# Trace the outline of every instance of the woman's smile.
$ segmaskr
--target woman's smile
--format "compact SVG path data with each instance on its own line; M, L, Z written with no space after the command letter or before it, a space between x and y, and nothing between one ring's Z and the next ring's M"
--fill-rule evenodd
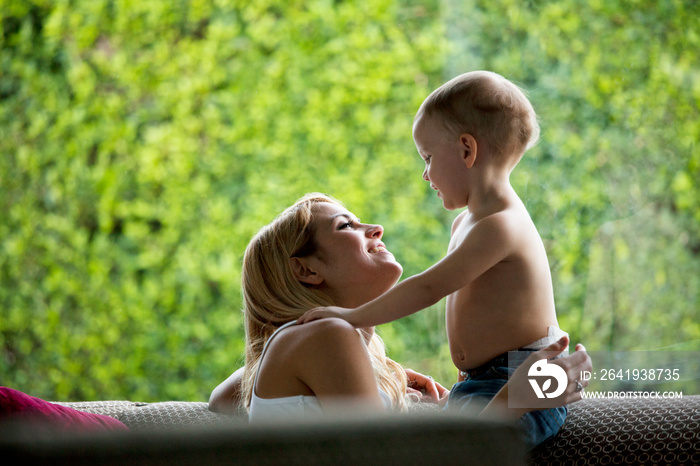
M323 277L325 287L335 292L339 291L356 297L361 294L366 301L376 298L394 285L401 276L402 268L393 255L381 240L384 232L381 225L363 223L354 215L338 206L324 203L317 206L315 223L316 227L315 240L318 246L317 256L320 261L319 272ZM340 302L341 297L337 297L336 302Z
M379 244L372 246L368 251L368 253L373 254L382 253L386 253L391 254L387 249L383 243L379 243Z

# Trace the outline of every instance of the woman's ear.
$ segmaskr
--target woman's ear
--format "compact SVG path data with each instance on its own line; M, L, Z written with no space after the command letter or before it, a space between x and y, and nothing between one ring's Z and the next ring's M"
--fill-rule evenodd
M463 153L463 159L468 169L473 167L477 157L477 143L475 139L470 133L465 133L460 136L460 143L464 152Z
M311 261L307 258L292 257L290 260L290 264L294 275L300 282L310 285L320 285L323 281L323 277L315 270L316 268L310 264Z

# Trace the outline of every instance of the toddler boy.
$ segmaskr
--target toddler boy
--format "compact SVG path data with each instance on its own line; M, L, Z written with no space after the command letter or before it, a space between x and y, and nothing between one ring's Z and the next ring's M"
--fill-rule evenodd
M509 368L508 351L520 350L520 363L533 351L543 348L567 335L558 328L549 265L542 241L524 205L510 184L509 176L524 154L539 139L539 126L532 106L519 87L493 72L475 71L458 76L431 93L418 109L413 126L413 140L425 164L423 176L448 210L469 207L454 219L448 251L444 258L424 272L406 279L378 298L355 309L331 307L311 310L298 321L304 322L324 317L339 317L358 327L367 327L393 321L430 306L446 296L446 329L452 360L460 372L460 380L451 391L447 407L465 408L471 403L490 399L501 389L514 369L512 360ZM532 447L555 434L566 419L566 407L529 412L522 417Z

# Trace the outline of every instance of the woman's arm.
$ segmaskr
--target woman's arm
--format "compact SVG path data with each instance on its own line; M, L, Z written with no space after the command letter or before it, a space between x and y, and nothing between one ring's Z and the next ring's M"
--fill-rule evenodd
M233 373L213 390L210 396L209 403L209 410L215 412L226 414L234 414L241 409L242 403L242 380L244 368L243 366Z
M380 396L366 344L356 329L346 322L339 319L325 319L311 325L296 328L296 332L280 335L285 337L284 345L278 349L273 344L264 358L271 358L284 366L284 371L277 369L267 378L261 370L262 385L268 382L278 390L292 379L305 385L313 395L317 397L325 412L331 412L350 409L384 410L384 406ZM209 401L209 410L225 414L234 414L242 407L242 380L244 367L238 369L212 391ZM283 396L294 396L294 392ZM283 352L275 353L283 348Z
M338 319L324 319L309 325L296 328L303 335L293 361L296 375L316 395L325 413L335 413L361 410L376 411L385 409L379 393L377 383L366 342L357 330L345 321Z
M517 419L528 412L541 409L547 409L561 406L582 400L581 390L577 391L576 379L585 388L588 384L588 380L580 380L579 374L583 371L592 371L591 357L587 355L585 348L582 344L578 344L575 351L572 355L552 360L548 362L561 367L566 373L568 382L565 390L559 397L552 399L548 398L538 399L528 380L528 369L537 361L541 359L550 359L564 351L568 346L569 340L567 336L545 348L530 355L515 371L507 383L483 410L480 415L513 418Z

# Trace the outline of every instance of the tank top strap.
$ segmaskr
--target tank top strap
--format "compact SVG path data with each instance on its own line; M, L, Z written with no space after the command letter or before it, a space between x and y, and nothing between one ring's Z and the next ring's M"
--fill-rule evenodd
M263 359L267 350L268 346L275 336L276 336L283 330L287 328L297 324L297 320L294 320L287 323L278 328L270 337L265 343L261 354L259 359L255 377L253 384L253 392L256 396L257 379L262 365Z

